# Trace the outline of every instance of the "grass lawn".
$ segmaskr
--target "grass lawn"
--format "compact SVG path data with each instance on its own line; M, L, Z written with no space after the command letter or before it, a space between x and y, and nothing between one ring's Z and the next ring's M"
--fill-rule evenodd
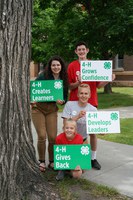
M129 106L133 106L133 87L112 87L112 93L110 94L104 94L103 92L103 88L97 90L98 94L98 100L99 104L98 108L101 109L109 108L122 107ZM58 106L59 108L59 112L63 112L62 111L64 107L65 106Z
M104 94L103 92L103 88L102 88L98 90L98 100L99 104L98 107L99 109L112 108L118 107L133 106L133 87L112 87L112 93L110 94Z
M55 178L55 177L57 173L56 171L46 170L45 174L44 172L44 177L47 182L52 186L52 192L56 191L59 195L61 200L133 200L133 198L129 198L125 196L118 193L115 189L100 185L84 179L76 179L68 177L65 177L64 180L60 181L56 181Z
M100 109L113 108L118 107L133 106L133 87L112 87L113 94L104 94L103 92L103 88L99 90L98 91L98 96L99 104L98 108ZM130 119L121 119L120 121L121 133L119 134L109 134L104 136L100 136L99 134L98 138L110 141L124 144L133 145L133 120L132 118Z
M132 145L133 145L133 119L131 118L127 118L129 119L121 119L120 122L121 133L115 134L109 134L102 136L98 135L97 137L101 139L114 142L123 144Z

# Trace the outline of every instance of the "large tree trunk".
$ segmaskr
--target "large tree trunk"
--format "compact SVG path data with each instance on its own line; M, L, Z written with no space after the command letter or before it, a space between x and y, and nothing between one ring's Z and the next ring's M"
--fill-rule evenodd
M19 200L25 199L29 200L56 199L56 195L51 197L51 189L39 172L35 155L35 151L33 145L31 130L30 108L29 93L29 82L30 78L29 73L30 51L31 47L31 28L32 6L32 0L20 0L14 1L0 0L0 200Z

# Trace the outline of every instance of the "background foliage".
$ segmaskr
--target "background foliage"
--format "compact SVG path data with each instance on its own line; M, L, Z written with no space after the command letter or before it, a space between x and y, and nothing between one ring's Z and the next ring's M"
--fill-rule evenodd
M90 51L89 56L94 59L108 59L116 55L117 53L121 55L126 54L133 54L133 1L131 0L124 1L114 0L110 1L104 0L91 1L85 0L64 0L60 1L56 0L50 0L46 1L38 0L34 0L34 13L32 31L32 60L37 62L41 62L46 63L51 56L57 54L63 57L66 62L70 62L71 60L75 59L74 50L75 43L79 41L84 41L88 43Z

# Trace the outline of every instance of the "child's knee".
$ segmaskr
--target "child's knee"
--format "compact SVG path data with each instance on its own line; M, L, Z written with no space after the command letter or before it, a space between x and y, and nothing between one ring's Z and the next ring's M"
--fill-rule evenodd
M82 170L78 171L74 170L72 174L73 178L77 178L76 179L80 178L82 174Z
M75 168L76 169L72 171L72 174L73 178L80 178L82 174L82 168L81 170L80 166L78 166Z

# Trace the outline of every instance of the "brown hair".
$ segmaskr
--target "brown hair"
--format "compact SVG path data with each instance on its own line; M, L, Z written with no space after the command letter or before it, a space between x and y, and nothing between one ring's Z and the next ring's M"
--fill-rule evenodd
M75 49L76 51L77 47L83 45L87 48L88 48L88 44L86 42L82 41L81 41L77 43L76 42Z

